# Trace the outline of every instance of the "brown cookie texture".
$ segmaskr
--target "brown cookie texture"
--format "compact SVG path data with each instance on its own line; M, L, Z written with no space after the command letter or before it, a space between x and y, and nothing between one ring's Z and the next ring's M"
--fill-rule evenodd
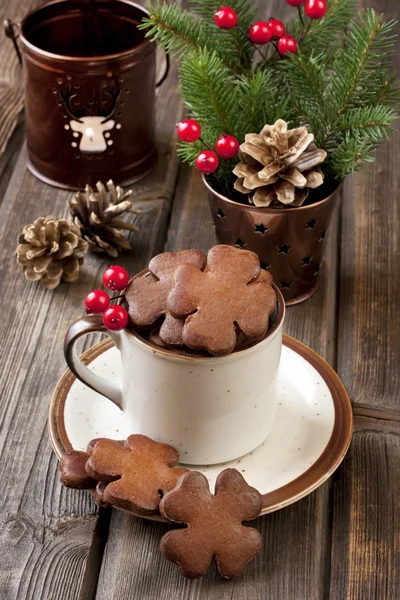
M79 489L93 489L96 485L96 481L86 472L85 467L86 463L89 458L89 454L86 452L73 450L62 455L60 462L60 480L63 485L67 487Z
M205 350L213 355L222 355L232 353L237 343L236 324L247 338L256 340L262 338L268 330L269 318L275 308L276 302L276 295L265 274L260 276L261 269L259 259L255 253L225 245L214 246L208 253L206 270L202 271L188 264L179 267L174 274L174 286L168 297L168 310L176 318L186 318L182 333L182 338L185 345L196 350Z
M159 254L150 261L149 267L152 277L142 277L133 279L128 285L125 297L128 304L128 310L130 321L134 326L145 328L152 327L158 319L167 313L167 303L168 295L174 284L174 273L178 267L188 264L200 271L204 266L206 261L206 255L198 250L184 250L179 252ZM160 331L161 338L167 343L179 346L180 338L171 338L172 330L169 326L169 342L164 337L162 331Z
M179 454L176 449L166 444L154 441L143 435L136 434L130 436L123 445L113 440L101 439L95 443L90 457L86 464L86 471L95 480L108 484L98 492L102 502L123 508L144 516L157 514L161 496L175 487L177 479L188 470L177 466L179 459Z
M162 348L168 348L168 346L160 337L160 333L159 335L160 328L156 327L151 330L151 331L148 338L149 342L153 344Z
M261 548L261 536L256 529L244 526L242 522L254 519L260 514L262 507L262 496L256 489L248 485L241 474L235 469L224 469L217 478L214 495L210 492L207 478L201 472L191 471L181 476L175 489L165 495L160 504L160 513L170 521L187 525L186 529L176 529L165 534L161 540L160 549L167 559L175 563L183 574L191 579L204 575L215 557L218 571L223 578L232 578L238 576L243 570L248 562L258 554Z
M273 278L272 274L268 271L264 269L261 269L260 274L258 280L264 283L270 284L270 286L273 282Z
M160 339L168 346L183 346L183 329L185 322L183 319L178 319L167 313L165 317L164 321L161 326L159 332Z

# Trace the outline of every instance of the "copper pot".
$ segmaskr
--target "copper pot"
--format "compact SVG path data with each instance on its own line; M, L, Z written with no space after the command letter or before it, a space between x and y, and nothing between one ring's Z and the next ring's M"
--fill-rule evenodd
M55 186L71 189L82 189L86 183L93 185L99 180L111 179L122 185L138 180L150 172L156 157L154 142L155 98L155 47L136 26L150 13L130 0L54 0L39 7L26 16L18 27L7 20L5 24L6 34L13 39L20 60L21 56L14 31L18 29L22 47L28 156L28 168L40 179Z
M339 187L326 198L313 204L292 208L260 208L235 202L214 191L203 175L203 181L206 186L218 242L252 250L258 254L262 267L270 271L285 300L288 305L299 303L307 299L316 291L318 283L318 274L324 251L326 232L335 206L339 200Z

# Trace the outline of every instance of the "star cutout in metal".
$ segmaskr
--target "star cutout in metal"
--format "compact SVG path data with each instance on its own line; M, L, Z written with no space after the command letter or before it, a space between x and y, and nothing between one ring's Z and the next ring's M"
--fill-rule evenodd
M260 264L261 268L265 270L268 270L269 269L271 265L265 262L266 261L261 261Z
M277 249L278 253L287 254L288 254L288 252L291 248L290 246L285 243L280 246L277 246Z
M323 231L320 236L319 240L317 241L322 242L324 240L326 233L326 231Z
M281 281L280 283L280 287L283 289L290 289L291 285L292 285L292 281Z
M314 229L318 221L313 218L313 219L309 220L311 221L306 222L306 229Z
M221 218L221 220L223 220L227 217L226 216L221 209L218 209L217 214L217 216Z
M240 237L236 239L235 238L234 244L235 242L235 246L237 246L243 249L246 245L246 244Z
M265 234L268 230L268 228L263 225L265 224L262 223L260 224L256 224L254 225L254 229L256 233L261 233L259 234L265 235Z
M303 266L310 265L310 264L313 259L313 257L309 255L302 259L302 264Z

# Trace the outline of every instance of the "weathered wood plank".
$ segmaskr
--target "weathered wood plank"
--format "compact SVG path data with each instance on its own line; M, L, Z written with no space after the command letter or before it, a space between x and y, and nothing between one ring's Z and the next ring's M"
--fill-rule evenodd
M340 275L340 285L338 369L356 408L378 409L400 414L399 388L400 384L400 321L399 317L400 291L400 272L398 258L400 254L400 237L399 233L400 205L398 194L400 175L398 167L397 152L400 142L400 133L398 129L378 152L375 165L367 172L348 179L346 183L343 218ZM385 13L386 19L399 17L399 5L395 0L385 1L369 0L361 3ZM400 44L397 44L394 68L400 71Z
M400 434L361 430L355 433L348 456L334 479L332 546L331 600L379 600L397 598L400 585L400 532L399 525L400 503Z
M88 291L99 285L101 273L108 264L115 262L91 255L85 260L79 282L69 285L63 284L54 291L48 291L36 284L26 282L17 266L13 255L17 234L26 223L46 214L65 215L68 193L43 185L25 170L23 150L20 155L0 209L0 251L2 258L2 284L10 293L1 296L3 334L0 338L0 358L2 366L2 392L0 400L0 471L3 483L0 495L0 554L1 558L0 597L15 600L50 598L57 600L88 599L93 596L104 535L98 529L97 509L88 494L64 489L59 485L57 462L51 451L47 430L47 414L50 397L58 379L65 368L62 352L62 340L68 325L82 314L83 300ZM133 252L117 260L133 273L143 268L154 254L162 250L170 205L178 170L171 133L180 114L180 103L176 96L176 68L158 98L157 133L159 162L152 175L134 187L137 205L144 212L134 219L142 230L132 237Z
M24 129L22 121L16 128L7 146L6 150L0 158L0 204L2 201L4 196L15 166L19 156L24 137Z

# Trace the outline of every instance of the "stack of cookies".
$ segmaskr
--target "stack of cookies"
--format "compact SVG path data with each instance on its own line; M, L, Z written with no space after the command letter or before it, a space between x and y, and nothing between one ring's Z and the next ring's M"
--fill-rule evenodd
M261 535L255 528L244 526L241 522L255 519L262 510L262 497L256 489L248 485L239 471L229 468L222 471L216 481L215 494L211 493L207 479L202 473L177 466L179 458L177 450L166 444L154 441L143 435L131 435L125 442L102 438L91 440L86 452L76 451L67 452L62 456L60 466L62 483L66 486L81 489L94 489L95 501L102 506L113 506L132 511L142 516L161 515L172 523L186 524L186 528L171 530L161 538L160 549L167 559L175 563L181 572L187 577L194 578L204 575L215 556L218 571L223 578L237 577L261 549Z
M126 289L125 298L128 305L130 323L133 328L148 338L150 342L166 348L204 352L214 356L225 355L259 341L267 334L271 315L275 310L277 301L270 274L261 269L259 258L255 253L225 245L218 245L210 249L207 256L199 250L185 250L180 252L159 254L150 261L147 275L133 278Z

